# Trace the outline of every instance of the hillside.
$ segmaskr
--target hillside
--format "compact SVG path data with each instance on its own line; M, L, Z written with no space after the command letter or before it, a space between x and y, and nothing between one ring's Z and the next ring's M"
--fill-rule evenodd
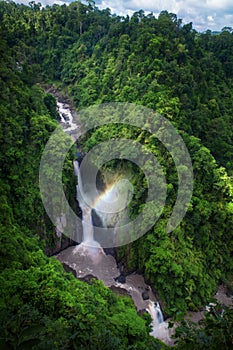
M188 310L195 311L207 304L216 292L218 284L225 283L231 293L233 277L233 181L233 50L233 33L225 29L216 36L209 31L202 34L196 32L190 24L183 25L176 15L164 11L156 18L141 11L134 13L132 17L112 15L108 9L100 11L91 0L87 5L77 2L66 5L41 6L33 2L28 6L0 1L0 117L1 249L1 333L0 344L2 349L83 349L162 349L167 347L149 335L150 317L145 313L139 317L130 298L115 295L99 281L92 280L91 285L78 280L71 274L64 271L61 264L53 257L46 257L56 251L58 239L54 227L43 208L39 187L39 167L41 156L47 141L58 124L58 115L54 96L45 92L47 86L53 86L69 99L77 111L108 102L131 103L156 111L172 124L184 141L192 161L194 185L192 198L185 217L175 230L167 232L166 227L176 201L179 182L176 164L169 151L152 133L129 123L111 124L108 120L100 126L88 131L79 141L79 145L86 153L101 142L113 139L130 139L143 145L144 149L154 155L161 165L167 184L167 196L164 209L158 222L140 239L115 249L117 260L125 265L125 273L136 271L144 275L160 299L166 314L177 319ZM100 169L106 184L113 174L128 175L136 191L128 211L131 219L135 218L142 210L149 188L142 171L134 164L123 160L109 162ZM207 347L196 347L202 336L195 332L193 349L214 349L213 345L227 349L232 345L232 310L228 309L221 319L214 317L206 323ZM73 153L69 152L63 170L63 187L70 205L75 208L75 181L73 173ZM184 329L180 337L188 350L189 329ZM73 243L64 236L61 241L63 247ZM85 113L80 113L81 122L85 125ZM225 331L227 339L220 338ZM223 328L226 320L229 328Z

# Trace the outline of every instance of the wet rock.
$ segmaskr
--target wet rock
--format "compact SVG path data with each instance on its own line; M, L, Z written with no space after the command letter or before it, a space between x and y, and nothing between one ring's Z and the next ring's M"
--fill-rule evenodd
M62 263L63 267L66 272L70 272L71 273L76 277L77 277L77 274L75 270L68 265L64 263Z
M118 264L118 268L120 272L120 274L124 274L124 263L120 262Z
M110 288L113 292L123 296L128 295L130 295L128 291L126 289L122 288L112 285Z
M126 283L126 279L124 275L122 274L116 278L115 279L116 282L123 283L123 284Z
M89 284L91 284L92 280L95 279L97 280L98 279L94 276L90 274L83 277L84 278L79 278L79 280L87 282Z
M56 242L53 247L51 247L47 246L45 249L45 254L50 257L51 256L53 256L59 253L67 248L71 246L75 246L77 243L72 240L72 239L62 236Z
M148 291L144 291L142 294L143 301L144 300L149 300L149 295Z
M101 219L98 214L97 214L95 209L92 209L91 213L92 217L93 226L99 227L103 227Z
M142 309L138 311L138 315L141 316L146 313L148 314L148 311L146 309Z
M79 165L80 165L85 155L85 153L80 151L77 151L76 154L76 160L78 161Z
M104 248L104 251L106 255L112 255L115 259L116 257L116 252L114 248Z

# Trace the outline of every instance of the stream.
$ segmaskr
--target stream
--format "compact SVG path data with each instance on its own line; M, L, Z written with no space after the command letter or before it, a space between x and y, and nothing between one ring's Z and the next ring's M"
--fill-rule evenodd
M63 265L68 267L74 273L77 278L87 280L94 277L102 281L108 287L121 294L127 294L131 296L138 311L148 312L152 318L152 328L151 335L163 341L168 344L174 344L171 338L172 330L168 328L168 322L164 321L162 311L158 302L150 286L146 284L143 276L135 273L129 275L125 277L117 265L115 258L111 255L107 255L100 245L94 238L94 234L92 218L92 209L95 209L96 213L104 228L107 223L105 217L101 217L101 209L104 204L104 197L106 197L109 203L114 200L118 190L117 184L106 190L104 194L95 201L98 205L94 204L90 207L83 201L81 193L82 187L82 181L80 173L80 166L78 161L74 161L74 172L77 178L77 200L82 211L82 242L75 246L70 246L56 255L57 258ZM71 135L74 134L79 135L80 126L78 123L78 119L68 104L61 101L58 96L57 101L57 105L60 118L60 123L63 127L64 131ZM63 219L64 222L66 218L58 218L58 222L60 226ZM60 232L61 228L59 225L57 232Z

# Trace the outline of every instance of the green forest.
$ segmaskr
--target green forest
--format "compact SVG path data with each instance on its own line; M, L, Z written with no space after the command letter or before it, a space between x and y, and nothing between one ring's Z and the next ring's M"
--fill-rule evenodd
M53 255L58 241L54 227L44 210L39 187L39 164L46 143L58 124L59 119L54 95L46 92L51 85L68 99L77 111L106 102L129 102L152 109L167 118L178 131L187 146L192 162L194 178L193 194L185 218L173 232L167 233L166 227L176 199L178 185L177 172L172 157L162 144L150 133L135 127L119 124L107 124L91 130L79 143L85 153L100 142L114 138L134 139L155 155L162 165L168 184L166 205L160 218L153 228L139 239L116 249L117 261L123 263L128 273L136 271L144 276L158 296L166 314L179 324L176 333L175 349L233 349L233 308L218 305L198 324L189 324L182 319L188 310L195 311L202 309L211 301L220 283L226 285L229 293L233 292L233 29L225 27L217 34L210 31L200 33L193 29L192 23L185 24L173 13L162 11L156 19L152 13L146 15L142 9L130 17L112 14L109 9L99 10L92 1L42 7L40 3L31 2L28 6L0 0L0 238L1 242L0 307L0 348L4 350L74 349L87 350L166 349L170 347L150 335L151 321L148 313L138 314L131 298L114 293L100 281L92 279L90 283L79 280L69 273ZM137 167L130 165L130 177L137 190L130 207L130 217L137 217L147 192L147 187L142 174ZM73 171L73 156L71 151L66 160L63 171L63 186L70 203L75 206L75 181ZM103 174L126 172L126 162L113 161L102 168ZM61 243L64 247L73 243L64 236Z

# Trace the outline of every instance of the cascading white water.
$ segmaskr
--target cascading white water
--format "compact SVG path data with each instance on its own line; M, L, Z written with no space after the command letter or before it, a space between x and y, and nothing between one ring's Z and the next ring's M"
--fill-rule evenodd
M67 104L57 101L58 110L59 112L59 116L66 132L72 131L76 129L77 129L77 125L78 124L74 123L73 116L70 110L70 106Z
M91 211L92 213L92 208L85 203L83 198L82 195L83 190L79 164L78 161L74 161L74 170L78 180L78 184L76 187L76 197L80 207L82 211L82 219L83 235L82 244L91 247L101 248L97 241L94 240L94 234L92 218Z
M154 305L155 311L156 309L158 323L160 324L164 322L164 320L163 315L161 310L160 305L157 301Z
M115 260L113 256L105 254L103 250L98 243L94 239L93 225L91 212L93 208L101 219L103 227L112 226L124 220L124 216L120 214L106 210L112 203L117 201L121 196L121 204L124 209L126 202L129 201L133 191L129 188L128 183L123 184L121 181L116 182L103 193L99 194L99 198L93 202L93 206L88 206L83 199L82 195L83 191L83 186L80 171L80 167L78 161L74 161L74 171L77 178L76 194L82 213L83 238L82 243L75 247L70 247L61 252L57 255L58 259L72 268L76 271L77 277L81 278L90 274L100 279L109 287L114 286L127 290L131 296L138 310L146 309L150 314L152 318L152 324L153 328L151 335L164 341L169 344L171 342L170 333L168 329L168 323L164 321L162 312L159 303L155 303L155 297L152 291L145 283L143 276L133 274L126 277L126 283L122 284L114 280L120 273ZM73 117L68 105L57 101L60 118L65 131L69 133L77 132L79 126L73 122ZM145 300L142 297L142 290L148 290L149 289L150 300ZM64 222L65 218L58 218L59 223Z
M76 194L76 198L82 211L82 216L83 238L82 243L91 247L101 247L95 240L92 219L92 210L93 208L99 217L104 227L112 226L113 227L123 222L127 212L120 212L121 209L126 207L127 200L129 202L133 192L132 185L126 180L120 180L114 183L105 191L99 194L98 197L93 199L91 206L86 204L82 195L84 191L81 175L80 168L78 161L73 161L74 168L74 172L77 178ZM68 104L57 101L57 105L61 123L62 123L64 130L69 134L73 132L77 133L79 126L74 121L72 113ZM113 212L109 211L109 207L113 207ZM119 205L118 200L120 200L120 209ZM117 211L116 206L113 204L117 204ZM59 223L60 218L58 218Z
M149 301L147 311L149 312L152 318L152 324L153 328L151 334L153 336L162 340L167 343L171 342L170 341L170 333L168 327L168 323L164 321L163 315L160 306L158 302L154 302L150 300Z
M82 243L86 245L91 246L97 245L97 243L95 240L94 242L93 226L91 212L91 208L88 207L83 205L80 205L80 206L82 210L82 218L83 236Z

